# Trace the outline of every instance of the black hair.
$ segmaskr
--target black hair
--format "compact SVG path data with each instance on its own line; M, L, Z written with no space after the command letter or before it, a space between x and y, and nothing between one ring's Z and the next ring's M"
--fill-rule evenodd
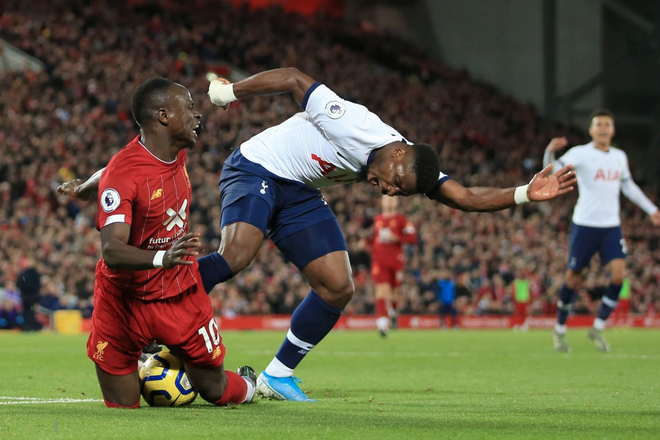
M154 77L145 81L136 88L131 97L131 109L134 120L140 126L148 122L159 109L166 106L168 95L168 89L173 83L169 79L160 77Z
M419 193L425 194L431 191L436 184L438 180L440 172L440 161L435 151L430 145L422 143L412 145L414 156L414 161L413 168L416 175L416 192Z
M589 119L589 124L591 124L593 120L594 117L603 116L610 117L614 122L614 114L610 111L606 109L596 109L590 114Z

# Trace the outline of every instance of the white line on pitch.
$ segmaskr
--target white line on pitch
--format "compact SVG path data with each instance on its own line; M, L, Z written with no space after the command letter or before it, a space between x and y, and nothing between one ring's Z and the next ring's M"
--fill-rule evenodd
M95 399L78 399L68 398L50 399L42 398L22 397L0 396L0 405L30 404L41 404L64 403L75 403L96 402L100 402L103 400Z

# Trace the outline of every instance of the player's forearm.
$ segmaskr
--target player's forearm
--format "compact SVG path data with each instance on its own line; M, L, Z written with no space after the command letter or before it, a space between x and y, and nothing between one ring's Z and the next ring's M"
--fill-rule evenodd
M76 193L80 195L84 195L89 196L96 194L98 191L99 182L105 167L95 172L95 173L76 189Z
M554 152L550 152L547 148L544 153L543 160L543 167L545 167L556 160L556 155Z
M110 269L133 270L146 270L155 268L154 261L157 251L140 249L136 247L117 241L103 244L102 253L105 263Z
M621 182L621 190L626 197L627 198L634 203L649 215L651 215L658 211L658 207L646 196L636 183L633 182L631 178Z
M314 81L313 79L294 68L280 68L259 73L238 82L228 85L215 83L209 92L212 102L216 103L216 97L220 97L222 102L231 102L232 100L228 88L231 87L235 100L252 96L291 93L296 101L300 104L303 101L305 94ZM224 96L228 93L229 97Z
M433 200L459 210L470 212L488 212L501 210L515 206L517 204L514 198L515 188L475 187L467 188L463 191L461 191L460 196L444 193L441 186L434 189L428 196Z
M470 195L462 203L461 209L465 211L476 212L488 212L501 210L516 206L514 195L516 188L475 187L468 188Z

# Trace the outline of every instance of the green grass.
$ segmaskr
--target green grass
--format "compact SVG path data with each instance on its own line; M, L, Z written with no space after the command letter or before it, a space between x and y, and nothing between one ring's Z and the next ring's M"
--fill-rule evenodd
M553 352L549 330L520 333L505 331L394 331L384 340L374 332L332 332L307 358L295 372L304 380L302 388L319 401L311 404L259 400L254 404L219 409L198 399L188 408L152 408L145 406L136 411L106 409L102 402L23 404L0 405L0 438L259 438L265 439L352 438L396 439L421 438L658 438L660 434L660 330L608 330L607 335L614 350L606 355L596 352L583 329L569 332L572 353L565 355ZM101 399L92 362L85 357L85 337L5 332L0 333L0 396L43 398ZM247 363L259 371L271 360L285 332L223 332L223 338L228 350L225 367L232 369Z

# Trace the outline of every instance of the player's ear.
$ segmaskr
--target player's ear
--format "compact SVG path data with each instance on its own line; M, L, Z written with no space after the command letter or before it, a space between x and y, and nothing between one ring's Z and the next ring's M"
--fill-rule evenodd
M168 125L169 123L169 115L168 111L164 108L160 108L157 112L157 117L159 122L163 125Z
M401 145L397 145L392 154L392 157L399 157L405 154L407 150L405 144L399 144Z

